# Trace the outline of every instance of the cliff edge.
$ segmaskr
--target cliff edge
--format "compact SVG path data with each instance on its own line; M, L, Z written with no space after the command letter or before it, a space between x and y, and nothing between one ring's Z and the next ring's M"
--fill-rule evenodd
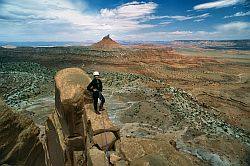
M1 107L0 114L0 165L5 164L10 165L41 166L45 166L45 158L42 143L39 138L39 134L40 130L39 129L30 118L24 116L14 112L4 103L0 99L0 109Z

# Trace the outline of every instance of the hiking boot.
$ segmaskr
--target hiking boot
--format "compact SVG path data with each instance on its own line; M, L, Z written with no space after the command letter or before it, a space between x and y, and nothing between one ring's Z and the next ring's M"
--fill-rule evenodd
M104 111L106 109L104 108L100 108L99 111Z
M102 114L98 111L95 111L96 114Z

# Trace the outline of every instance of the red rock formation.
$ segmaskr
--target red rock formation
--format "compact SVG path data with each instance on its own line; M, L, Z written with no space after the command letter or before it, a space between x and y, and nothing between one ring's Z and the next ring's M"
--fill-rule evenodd
M46 142L45 146L46 156L46 163L51 166L64 165L72 166L75 165L93 165L95 166L100 165L100 160L96 159L104 159L105 154L103 150L105 150L105 146L103 143L105 140L105 133L107 137L108 148L112 150L117 139L119 139L118 129L114 127L108 117L107 112L102 112L100 116L95 113L93 108L92 99L88 97L88 92L86 91L86 87L89 83L91 81L87 74L82 70L78 68L68 68L58 72L55 77L55 86L56 90L55 99L55 110L46 122ZM105 130L102 124L104 119L105 125ZM108 161L106 157L106 164Z
M48 164L53 166L60 165L77 165L76 157L79 152L82 157L81 161L86 164L87 153L86 138L86 126L82 117L85 117L83 108L84 104L84 96L83 92L90 80L88 76L80 69L74 68L70 68L58 72L55 77L55 104L56 108L52 115L48 118L46 125L46 135L47 139L46 144L47 149L46 158Z
M8 106L6 106L0 99L0 109L1 107L0 114L0 165L5 165L3 164L11 165L40 166L45 166L45 158L42 144L39 138L39 129L30 118L24 116L17 113L12 112Z
M110 38L108 34L107 36L103 37L104 38L100 41L92 45L93 47L98 48L105 49L120 48L122 47L120 44Z

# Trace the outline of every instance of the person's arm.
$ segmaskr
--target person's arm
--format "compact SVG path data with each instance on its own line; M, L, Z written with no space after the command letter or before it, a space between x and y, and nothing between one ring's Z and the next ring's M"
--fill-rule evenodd
M93 79L90 84L87 86L87 90L91 91L92 93L93 89Z
M100 89L101 93L103 89L102 82L103 81L100 81Z

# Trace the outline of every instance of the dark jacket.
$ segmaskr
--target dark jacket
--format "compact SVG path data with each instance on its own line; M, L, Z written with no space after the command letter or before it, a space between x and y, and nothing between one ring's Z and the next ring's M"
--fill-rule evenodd
M102 92L102 88L103 89L101 80L99 79L94 78L91 83L87 86L87 90L92 91L93 93L93 89L97 89L98 91Z

